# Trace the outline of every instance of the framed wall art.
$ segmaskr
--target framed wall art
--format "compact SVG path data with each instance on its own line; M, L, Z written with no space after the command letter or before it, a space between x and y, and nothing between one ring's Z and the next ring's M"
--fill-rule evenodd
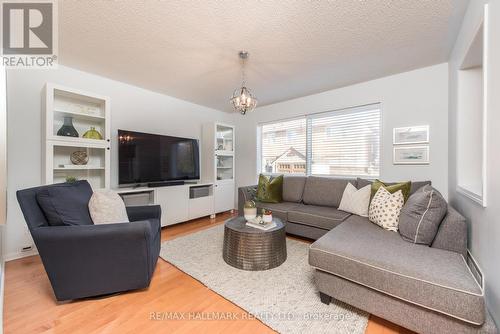
M429 164L429 145L420 145L418 146L395 146L393 150L393 163L397 165L422 165Z
M394 128L393 133L393 145L420 144L429 143L429 125L424 125L422 126L406 127Z

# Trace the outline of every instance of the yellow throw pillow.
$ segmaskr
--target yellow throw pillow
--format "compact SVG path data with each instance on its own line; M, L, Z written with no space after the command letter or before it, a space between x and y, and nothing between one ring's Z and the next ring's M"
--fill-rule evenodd
M260 173L256 197L257 200L261 202L274 203L278 203L282 202L283 184L283 174L271 179L271 177L261 174Z
M371 196L372 200L375 195L379 189L380 187L384 187L388 192L392 194L398 191L399 190L401 190L404 198L404 200L405 204L410 195L411 187L411 181L402 182L398 183L386 183L377 179L372 183L371 188Z

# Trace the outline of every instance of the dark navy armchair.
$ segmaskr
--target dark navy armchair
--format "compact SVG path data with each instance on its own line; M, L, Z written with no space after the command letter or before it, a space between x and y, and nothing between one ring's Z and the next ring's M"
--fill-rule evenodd
M161 212L160 206L126 207L130 223L91 225L59 226L50 226L37 200L37 193L46 189L49 185L17 191L17 197L28 227L39 253L53 289L57 300L61 301L109 294L118 292L145 288L149 286L159 255L161 234L160 230Z

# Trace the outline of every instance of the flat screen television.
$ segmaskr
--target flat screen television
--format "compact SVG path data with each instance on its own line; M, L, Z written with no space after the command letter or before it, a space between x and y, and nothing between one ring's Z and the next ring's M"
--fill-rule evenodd
M190 180L200 180L199 152L199 145L198 140L194 139L176 137L144 133L122 130L118 130L119 152L119 185L134 185L148 183L176 182Z

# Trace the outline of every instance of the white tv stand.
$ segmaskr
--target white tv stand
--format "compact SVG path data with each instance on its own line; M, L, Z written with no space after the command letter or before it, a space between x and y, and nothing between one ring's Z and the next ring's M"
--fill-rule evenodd
M153 187L121 188L115 189L129 206L155 204L160 205L162 210L162 215L161 226L167 226L206 216L215 217L214 201L213 192L214 188L212 183L185 183L187 184L159 187Z

